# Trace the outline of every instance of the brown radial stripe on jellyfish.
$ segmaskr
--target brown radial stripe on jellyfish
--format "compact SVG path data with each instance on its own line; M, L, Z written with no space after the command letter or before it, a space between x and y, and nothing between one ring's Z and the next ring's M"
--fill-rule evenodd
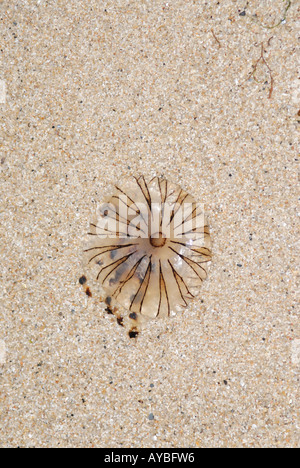
M128 179L121 185L116 186L114 194L98 207L95 221L91 223L88 243L85 249L86 265L93 270L94 277L102 286L110 302L114 300L128 311L130 319L136 320L141 317L149 319L167 316L171 313L187 306L189 301L199 293L201 283L206 277L207 264L211 259L211 244L209 230L203 208L194 198L178 186L162 178L156 177L147 183L142 175L141 177Z

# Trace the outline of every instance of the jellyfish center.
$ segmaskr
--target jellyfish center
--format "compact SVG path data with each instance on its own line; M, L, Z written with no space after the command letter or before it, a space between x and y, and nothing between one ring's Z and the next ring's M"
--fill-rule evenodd
M162 232L158 232L156 233L151 235L150 238L150 244L154 247L162 247L164 246L166 242L166 238L164 234Z

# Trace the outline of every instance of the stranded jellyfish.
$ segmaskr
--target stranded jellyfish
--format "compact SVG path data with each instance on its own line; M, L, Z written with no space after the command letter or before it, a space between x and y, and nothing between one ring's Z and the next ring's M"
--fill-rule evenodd
M209 231L203 207L181 188L163 178L156 177L148 182L142 177L126 179L123 184L117 185L113 194L97 207L95 219L91 224L85 251L85 265L89 275L100 284L105 292L107 305L111 311L114 303L128 311L128 317L137 322L142 319L153 319L157 317L165 317L187 305L199 292L202 281L206 278L207 265L211 258L211 245Z

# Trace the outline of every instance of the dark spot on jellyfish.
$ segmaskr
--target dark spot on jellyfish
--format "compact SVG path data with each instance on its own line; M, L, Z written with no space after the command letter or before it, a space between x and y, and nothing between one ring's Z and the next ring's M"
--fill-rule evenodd
M300 109L297 114L299 117L300 115Z
M134 302L133 301L135 297L135 294L132 294L130 297L130 302Z
M117 317L117 322L119 325L124 327L123 320L123 318L121 317Z
M108 215L108 211L106 208L103 213L103 216L107 216Z
M104 263L100 260L96 261L96 263L97 265L102 266L103 264Z
M89 287L87 287L85 291L87 296L90 297L92 297L92 294Z
M129 331L129 337L132 338L136 338L138 334L138 331L135 329L133 329Z
M129 318L134 319L132 320L137 320L137 314L134 312L133 312L129 314Z
M85 284L87 280L85 276L84 275L79 278L79 282L81 285Z
M119 281L122 276L126 271L128 267L127 266L125 261L124 263L119 266L116 270L115 272L115 276L109 280L109 285L111 286L119 282Z
M115 249L111 251L110 254L110 258L113 259L115 258L118 252L118 249Z
M109 296L105 298L105 303L108 305L110 305L112 300L113 299Z

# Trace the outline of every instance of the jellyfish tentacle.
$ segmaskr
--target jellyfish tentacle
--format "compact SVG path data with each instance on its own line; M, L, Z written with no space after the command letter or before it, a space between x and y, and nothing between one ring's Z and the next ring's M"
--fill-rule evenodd
M124 256L117 260L101 268L98 274L97 279L98 280L102 272L106 269L113 265L117 264L109 273L104 279L102 282L103 283L112 272L120 265L133 255L133 254L137 252L138 251L134 251L129 254Z

